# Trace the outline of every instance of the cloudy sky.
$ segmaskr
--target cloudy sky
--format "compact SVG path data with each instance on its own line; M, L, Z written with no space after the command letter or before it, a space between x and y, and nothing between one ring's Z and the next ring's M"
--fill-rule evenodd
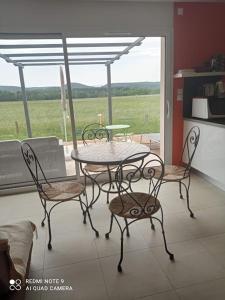
M148 81L160 81L160 38L146 38L142 43L142 45L134 48L130 51L128 55L124 55L118 60L111 65L112 69L112 82L125 82ZM60 86L59 66L32 67L24 67L25 83L27 87L44 86ZM93 65L85 66L71 65L70 67L71 81L94 86L97 86L105 84L107 79L106 74L106 67L103 65ZM14 65L7 63L2 59L0 57L0 85L20 85L18 70ZM86 39L68 39L67 43L105 42L128 42L133 41L137 38L108 38ZM74 52L79 51L116 51L124 48L108 48L85 49L79 48L69 50ZM37 52L37 50L25 50L21 49L5 50L0 49L0 53L25 53L34 51ZM9 44L30 43L32 41L18 41L0 40L0 44ZM40 49L40 52L60 52L56 49ZM51 43L56 41L51 40Z

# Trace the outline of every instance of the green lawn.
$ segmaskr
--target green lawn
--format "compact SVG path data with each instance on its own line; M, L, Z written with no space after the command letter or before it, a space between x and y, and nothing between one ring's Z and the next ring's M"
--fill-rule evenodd
M143 96L135 96L113 97L113 124L128 124L131 126L129 131L135 133L159 132L160 116L160 110L159 95L147 95ZM33 137L47 136L54 135L60 138L63 138L63 121L61 105L59 100L45 100L41 101L28 101ZM24 139L27 137L24 117L23 102L0 102L0 140L13 139ZM106 98L88 98L86 99L78 99L74 100L74 107L76 122L76 127L78 132L78 136L84 126L90 123L98 122L98 114L103 113L105 125L107 122L107 111L108 107ZM70 119L67 120L68 134L68 140L71 139Z

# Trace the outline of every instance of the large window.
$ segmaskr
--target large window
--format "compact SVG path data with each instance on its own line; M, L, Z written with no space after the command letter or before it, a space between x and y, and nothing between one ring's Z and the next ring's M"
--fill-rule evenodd
M31 177L23 174L25 165L21 162L20 141L26 140L35 149L43 164L43 169L49 174L49 178L55 179L75 175L75 163L71 159L71 152L75 144L82 147L81 134L82 130L86 125L99 122L103 125L116 124L126 124L130 127L127 133L133 136L129 141L138 142L143 141L143 134L159 133L160 109L159 85L160 71L160 38L131 37L127 38L67 38L63 48L63 41L61 37L56 38L49 35L45 38L13 39L0 40L0 55L5 60L1 61L0 94L0 139L1 143L0 158L4 163L0 176L3 184L28 182ZM70 117L74 115L69 109L68 99L73 106L75 123L71 122ZM66 84L66 78L71 80ZM7 163L12 166L7 168ZM13 173L18 175L13 178Z

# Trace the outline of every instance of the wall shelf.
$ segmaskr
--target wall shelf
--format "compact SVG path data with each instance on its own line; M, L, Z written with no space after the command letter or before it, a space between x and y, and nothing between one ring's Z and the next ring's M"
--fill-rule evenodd
M225 76L225 72L210 72L198 73L192 72L192 77L190 72L185 76L181 77L179 77L184 79L183 86L183 117L187 117L187 118L192 116L192 99L195 97L202 97L203 95L203 91L202 89L205 84L211 84L215 85L218 80L220 80L220 78Z
M185 72L180 72L175 74L174 77L175 78L179 78L196 77L202 77L219 76L225 76L225 72L187 72L183 71Z

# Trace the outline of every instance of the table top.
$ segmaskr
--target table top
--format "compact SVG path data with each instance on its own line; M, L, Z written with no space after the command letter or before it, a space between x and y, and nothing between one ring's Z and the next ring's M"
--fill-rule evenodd
M117 124L113 125L109 125L105 126L106 129L111 130L122 129L126 129L130 127L130 125L121 124L115 125Z
M140 155L136 156L128 161L131 162L137 161L143 158L148 155L145 153L150 153L150 149L145 145L127 142L104 142L106 143L92 144L84 146L72 151L71 155L72 159L73 159L79 162L100 165L113 165L121 163L125 159L129 156L139 153L141 153Z

